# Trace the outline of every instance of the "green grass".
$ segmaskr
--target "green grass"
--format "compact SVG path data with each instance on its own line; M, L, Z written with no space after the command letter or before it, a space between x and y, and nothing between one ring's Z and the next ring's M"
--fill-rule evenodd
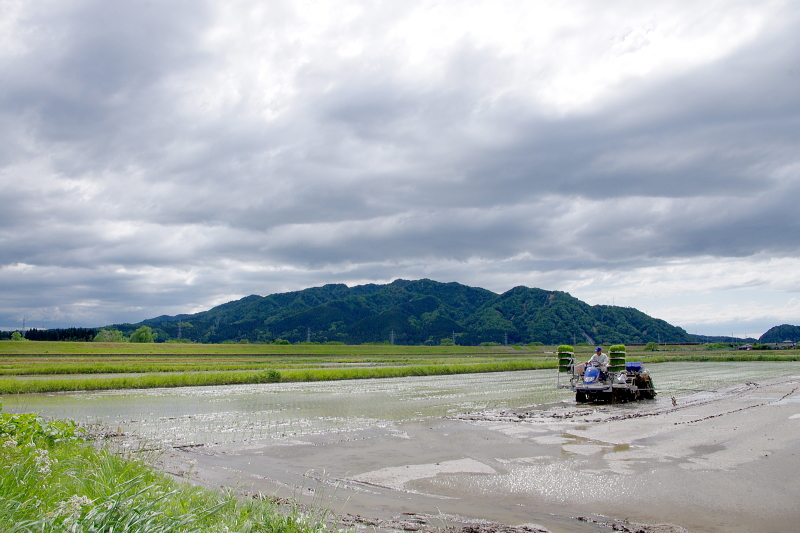
M399 377L495 372L557 368L557 361L551 357L534 359L465 364L439 364L396 367L329 369L311 369L286 371L281 373L281 381L287 382L298 381L326 381L350 379L389 378Z
M15 343L42 347L37 353L0 355L0 394L139 388L242 384L281 381L316 381L500 371L545 368L553 364L541 349L533 350L527 347L436 347L312 345L298 346L272 345L148 345L164 353L127 355L123 352L131 345L104 345L107 352L114 352L109 347L118 347L122 352L90 354L54 352L77 352L96 348L96 343ZM248 354L237 353L243 348L257 352ZM9 350L9 343L0 343L3 349ZM231 352L215 354L203 353L209 351Z
M637 355L636 359L648 363L673 362L752 362L758 361L773 362L800 361L800 354L796 352L791 353L779 352L758 352L746 351L738 352L737 351L725 353L707 353L681 354ZM628 359L631 360L630 353Z
M0 376L21 376L73 374L187 372L216 371L231 371L325 367L336 366L357 366L419 365L447 363L463 363L523 359L545 355L530 353L523 354L516 353L462 355L456 354L431 355L427 354L345 356L304 355L196 356L183 355L179 356L156 355L150 356L27 356L20 355L0 356Z
M0 355L176 355L336 355L422 355L507 353L513 350L512 346L476 347L470 346L411 346L389 345L286 345L264 344L188 344L166 343L106 343L64 342L26 342L0 341Z
M210 345L154 344L146 345L50 342L9 342L0 342L0 394L34 393L68 391L242 384L284 381L321 381L539 369L556 367L556 347L464 347L305 345ZM653 363L671 361L800 361L799 351L708 351L700 346L662 347L661 352L643 351L643 347L628 347L627 359ZM588 359L593 347L577 346L577 359ZM152 354L128 354L126 350L143 347L159 351ZM39 348L31 353L10 353L19 346Z
M536 358L538 359L499 361L464 364L441 364L342 368L297 368L283 371L267 370L252 372L189 372L169 374L149 374L138 376L92 378L42 379L0 379L0 394L40 393L51 392L196 386L246 384L276 382L324 381L354 379L360 379L490 372L555 368L557 362L551 358Z
M256 533L319 533L325 530L326 510L301 513L296 506L285 511L262 499L237 500L232 493L210 491L175 481L156 471L140 460L125 458L81 443L80 434L73 424L62 422L46 423L34 415L12 415L0 413L0 530L7 533L106 532L150 533L227 532Z

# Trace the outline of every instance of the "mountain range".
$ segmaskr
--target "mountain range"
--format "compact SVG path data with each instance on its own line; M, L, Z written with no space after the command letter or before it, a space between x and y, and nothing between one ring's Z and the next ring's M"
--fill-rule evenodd
M482 288L423 279L414 281L398 280L388 284L368 284L351 287L343 284L334 284L266 296L253 295L194 314L155 317L138 323L107 326L128 333L143 325L151 327L161 341L180 338L203 343L216 343L228 341L273 342L277 340L323 342L337 341L349 344L388 342L405 345L438 344L444 339L450 339L460 345L475 345L485 342L508 344L540 342L544 344L575 343L585 342L590 344L659 342L664 343L708 342L728 338L691 335L682 329L633 308L608 305L590 305L564 292L519 286L500 294Z

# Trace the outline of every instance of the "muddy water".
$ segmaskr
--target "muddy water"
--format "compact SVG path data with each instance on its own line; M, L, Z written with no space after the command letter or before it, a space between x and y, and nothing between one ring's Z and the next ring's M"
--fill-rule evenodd
M573 399L573 393L555 388L556 373L550 370L447 376L435 376L312 383L270 384L20 395L2 397L6 412L36 412L52 418L68 418L87 423L100 423L170 445L217 444L292 437L339 431L349 431L410 420L421 420L490 409L542 406ZM754 380L783 375L794 363L663 363L651 366L660 401L666 401L666 396L680 396L747 380Z
M570 393L554 388L554 371L504 373L307 383L268 384L143 390L8 396L3 399L6 412L38 412L50 417L69 418L88 423L101 423L170 445L209 444L270 440L332 432L352 431L406 420L438 418L448 415L483 409L556 402L569 398Z
M224 484L246 491L298 496L334 511L387 519L413 510L445 525L464 517L513 524L538 523L553 531L608 531L607 527L573 519L580 514L604 522L603 515L652 523L669 521L696 531L791 531L800 520L795 503L800 500L800 459L800 397L783 381L773 387L754 384L800 376L798 363L667 363L650 366L659 395L655 401L597 408L576 408L568 391L554 389L554 371L539 371L338 382L191 388L4 397L5 410L100 423L172 449L168 468L213 486Z

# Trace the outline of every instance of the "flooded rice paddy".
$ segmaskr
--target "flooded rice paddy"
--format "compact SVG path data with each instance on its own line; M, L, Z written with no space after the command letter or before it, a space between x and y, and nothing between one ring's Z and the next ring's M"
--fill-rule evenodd
M30 412L104 426L146 442L168 449L166 469L212 486L227 485L247 492L302 496L333 511L372 517L389 529L403 529L397 517L416 512L430 524L442 526L468 519L489 520L511 525L536 523L554 532L610 531L611 517L679 524L693 531L782 531L800 518L792 503L800 500L800 484L794 472L800 471L800 393L784 393L794 380L800 382L800 363L666 363L649 365L659 396L653 401L615 406L575 406L571 392L555 388L555 370L345 381L8 396L1 399L7 412ZM778 381L777 389L757 384ZM773 462L755 461L766 454Z
M36 412L48 417L70 419L87 424L98 423L162 443L177 446L189 444L219 444L361 429L375 425L432 418L483 410L543 406L573 399L573 393L555 387L557 376L552 370L303 383L266 384L19 395L2 397L6 412ZM677 397L747 380L756 380L783 375L788 368L798 368L797 363L746 363L665 363L650 365L661 401L668 395Z

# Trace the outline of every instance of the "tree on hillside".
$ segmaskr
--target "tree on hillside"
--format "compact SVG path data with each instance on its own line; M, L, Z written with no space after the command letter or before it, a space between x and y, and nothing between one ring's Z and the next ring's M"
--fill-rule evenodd
M93 340L93 342L103 342L116 343L127 342L123 335L121 331L113 329L113 330L102 329L97 334Z
M771 328L758 339L760 343L779 343L787 340L795 342L800 341L800 326L785 324L781 325Z
M134 343L152 343L155 341L156 335L153 334L152 329L148 326L142 326L133 333L131 335L129 342Z

